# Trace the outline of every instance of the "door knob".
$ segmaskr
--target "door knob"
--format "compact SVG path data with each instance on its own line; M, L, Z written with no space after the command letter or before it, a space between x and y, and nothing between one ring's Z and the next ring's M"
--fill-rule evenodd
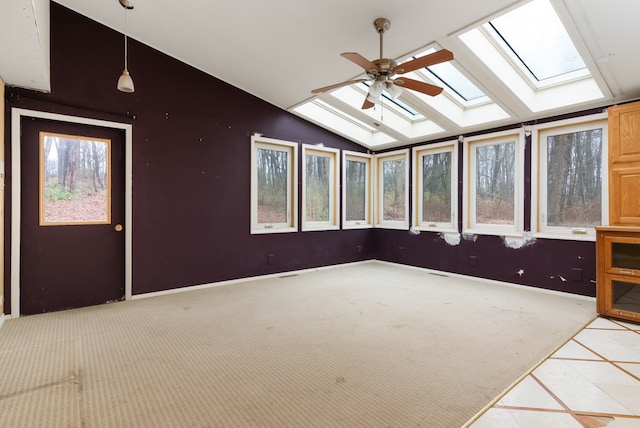
M114 228L115 231L117 232L121 232L123 230L123 226L120 224L116 224Z

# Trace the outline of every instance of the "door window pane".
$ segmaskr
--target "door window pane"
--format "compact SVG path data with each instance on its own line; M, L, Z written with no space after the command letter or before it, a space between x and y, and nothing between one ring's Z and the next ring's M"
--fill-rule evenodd
M40 132L40 225L103 224L110 224L110 144L111 140L86 137Z

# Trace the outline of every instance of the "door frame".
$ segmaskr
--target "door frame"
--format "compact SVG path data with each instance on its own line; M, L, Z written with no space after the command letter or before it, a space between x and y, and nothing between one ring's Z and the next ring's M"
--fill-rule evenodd
M12 177L11 196L11 291L11 318L18 318L20 314L20 255L21 201L21 121L23 117L28 117L44 119L109 128L125 130L125 226L124 230L125 236L125 258L124 262L125 272L125 300L132 300L132 147L132 124L101 120L19 108L11 108L11 173Z

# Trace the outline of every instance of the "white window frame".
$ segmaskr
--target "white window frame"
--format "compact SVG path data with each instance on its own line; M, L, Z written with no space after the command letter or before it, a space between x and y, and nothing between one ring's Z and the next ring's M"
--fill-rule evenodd
M595 227L564 227L550 226L546 225L547 203L547 149L546 140L547 136L589 130L601 127L603 131L602 138L602 145L601 172L602 176L601 203L601 225L607 225L609 216L608 207L608 131L607 112L559 121L533 126L531 130L532 148L532 188L531 211L531 227L534 237L557 239L585 241L595 241Z
M408 148L375 155L375 171L374 171L376 187L375 212L376 213L374 227L380 228L409 230L409 175L410 167L409 150ZM404 220L384 220L383 197L384 185L383 180L384 178L382 164L386 161L394 161L397 160L405 160L405 175L404 173L405 187L404 204L405 208L404 216Z
M515 237L524 237L524 213L524 128L520 129L494 133L464 139L463 174L464 197L463 202L463 234L492 235ZM476 165L475 148L485 146L507 143L515 143L515 153L514 176L517 180L514 184L514 222L510 225L501 225L480 223L476 222L475 173Z
M342 174L343 180L342 205L343 209L342 214L342 229L352 229L373 228L373 212L372 208L373 204L373 156L369 154L343 150ZM347 220L347 176L346 169L348 161L363 162L366 166L365 193L365 218L361 220Z
M440 143L420 146L413 148L413 172L412 176L413 196L413 227L419 230L453 233L458 233L458 140ZM451 179L450 192L451 210L449 222L423 221L422 211L423 203L423 167L422 156L432 154L451 153Z
M291 142L263 137L258 135L251 136L251 234L282 233L293 232L297 232L298 226L298 144ZM287 221L282 223L258 223L258 197L257 154L258 149L278 150L288 153L287 207L288 205L287 217Z
M340 150L338 149L302 144L302 201L301 205L302 217L302 231L323 230L339 230L340 207L339 192L338 188L340 180L338 167L337 169ZM306 217L306 192L307 175L306 166L306 159L308 155L324 157L329 158L329 220L325 221L308 221Z

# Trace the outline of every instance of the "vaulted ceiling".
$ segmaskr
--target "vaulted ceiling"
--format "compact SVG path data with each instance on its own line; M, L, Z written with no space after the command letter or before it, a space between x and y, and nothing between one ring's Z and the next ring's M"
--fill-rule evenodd
M131 0L135 8L127 13L127 31L131 37L269 102L374 150L458 135L504 125L522 123L541 118L640 98L639 62L635 45L640 36L637 18L640 14L640 3L635 0L549 0L586 65L590 80L560 90L534 87L527 89L489 60L496 54L489 49L491 43L469 39L468 35L482 25L524 5L530 1L496 0L471 1L465 0L428 1L330 0L319 2L286 0L231 2L214 2L207 0ZM482 103L459 103L448 90L432 99L404 89L398 101L413 113L398 112L398 106L388 100L372 109L360 109L368 88L361 84L318 95L311 94L312 89L351 79L366 77L360 67L340 56L341 52L357 52L371 60L379 58L379 38L372 24L379 17L390 19L391 27L384 35L384 56L403 62L430 49L448 48L456 57L450 64L487 96ZM50 89L49 76L48 2L44 0L13 0L0 6L6 25L0 26L0 75L6 84L46 91ZM56 0L61 4L118 31L124 30L124 10L117 0Z

